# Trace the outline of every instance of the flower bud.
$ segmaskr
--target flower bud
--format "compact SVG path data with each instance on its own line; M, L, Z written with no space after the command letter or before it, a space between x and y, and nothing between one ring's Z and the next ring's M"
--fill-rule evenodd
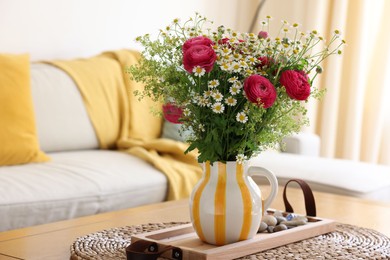
M258 34L258 38L260 39L264 39L268 38L268 32L264 31L260 31Z

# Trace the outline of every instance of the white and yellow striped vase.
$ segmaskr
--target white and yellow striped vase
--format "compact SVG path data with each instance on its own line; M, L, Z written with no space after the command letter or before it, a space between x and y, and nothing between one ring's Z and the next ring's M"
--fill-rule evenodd
M190 213L191 219L194 229L201 240L210 244L219 245L223 245L252 238L256 234L260 224L264 209L267 209L277 194L278 184L276 177L272 172L264 168L255 166L247 167L246 163L241 164L234 161L231 161L226 163L216 162L211 165L209 162L203 163L203 177L197 184L192 192L190 199ZM269 181L271 185L271 191L267 199L263 200L258 186L251 178L252 175L258 175L265 176Z

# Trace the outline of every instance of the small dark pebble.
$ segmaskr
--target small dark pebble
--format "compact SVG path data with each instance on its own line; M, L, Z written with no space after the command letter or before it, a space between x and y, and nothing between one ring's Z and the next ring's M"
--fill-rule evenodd
M288 229L286 225L282 224L276 226L275 227L273 230L275 232L282 231L283 230L287 230Z

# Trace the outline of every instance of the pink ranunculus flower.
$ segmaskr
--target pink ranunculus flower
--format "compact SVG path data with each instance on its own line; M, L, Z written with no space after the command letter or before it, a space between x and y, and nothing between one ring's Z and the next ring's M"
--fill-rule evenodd
M275 88L271 82L266 78L260 75L251 75L245 80L244 85L244 91L248 100L253 103L261 105L265 108L271 107L274 103L276 99L277 93Z
M194 45L185 51L183 55L183 63L185 70L191 74L193 73L193 68L197 66L203 68L207 71L205 72L210 72L213 68L215 62L217 58L217 56L213 48L209 46L203 45Z
M182 48L183 54L191 47L197 45L201 45L210 46L214 45L214 42L208 38L203 36L198 36L196 37L188 39L183 45Z
M264 39L268 38L268 32L264 31L260 31L258 34L258 36L260 39Z
M280 80L280 84L284 86L288 95L293 99L300 100L306 100L310 95L310 85L308 81L308 79L309 79L307 75L304 71L286 70L281 75Z
M162 106L164 118L168 121L175 124L181 124L183 123L178 120L182 117L183 114L183 112L182 108L179 107L172 103L167 103Z

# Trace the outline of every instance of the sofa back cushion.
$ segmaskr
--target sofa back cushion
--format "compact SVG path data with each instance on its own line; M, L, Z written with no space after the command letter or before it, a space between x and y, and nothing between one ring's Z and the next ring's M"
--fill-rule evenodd
M51 65L39 63L33 63L31 66L31 82L33 101L35 112L39 143L42 150L46 152L66 151L75 150L97 149L99 146L95 132L87 113L80 93L72 78L65 72Z

